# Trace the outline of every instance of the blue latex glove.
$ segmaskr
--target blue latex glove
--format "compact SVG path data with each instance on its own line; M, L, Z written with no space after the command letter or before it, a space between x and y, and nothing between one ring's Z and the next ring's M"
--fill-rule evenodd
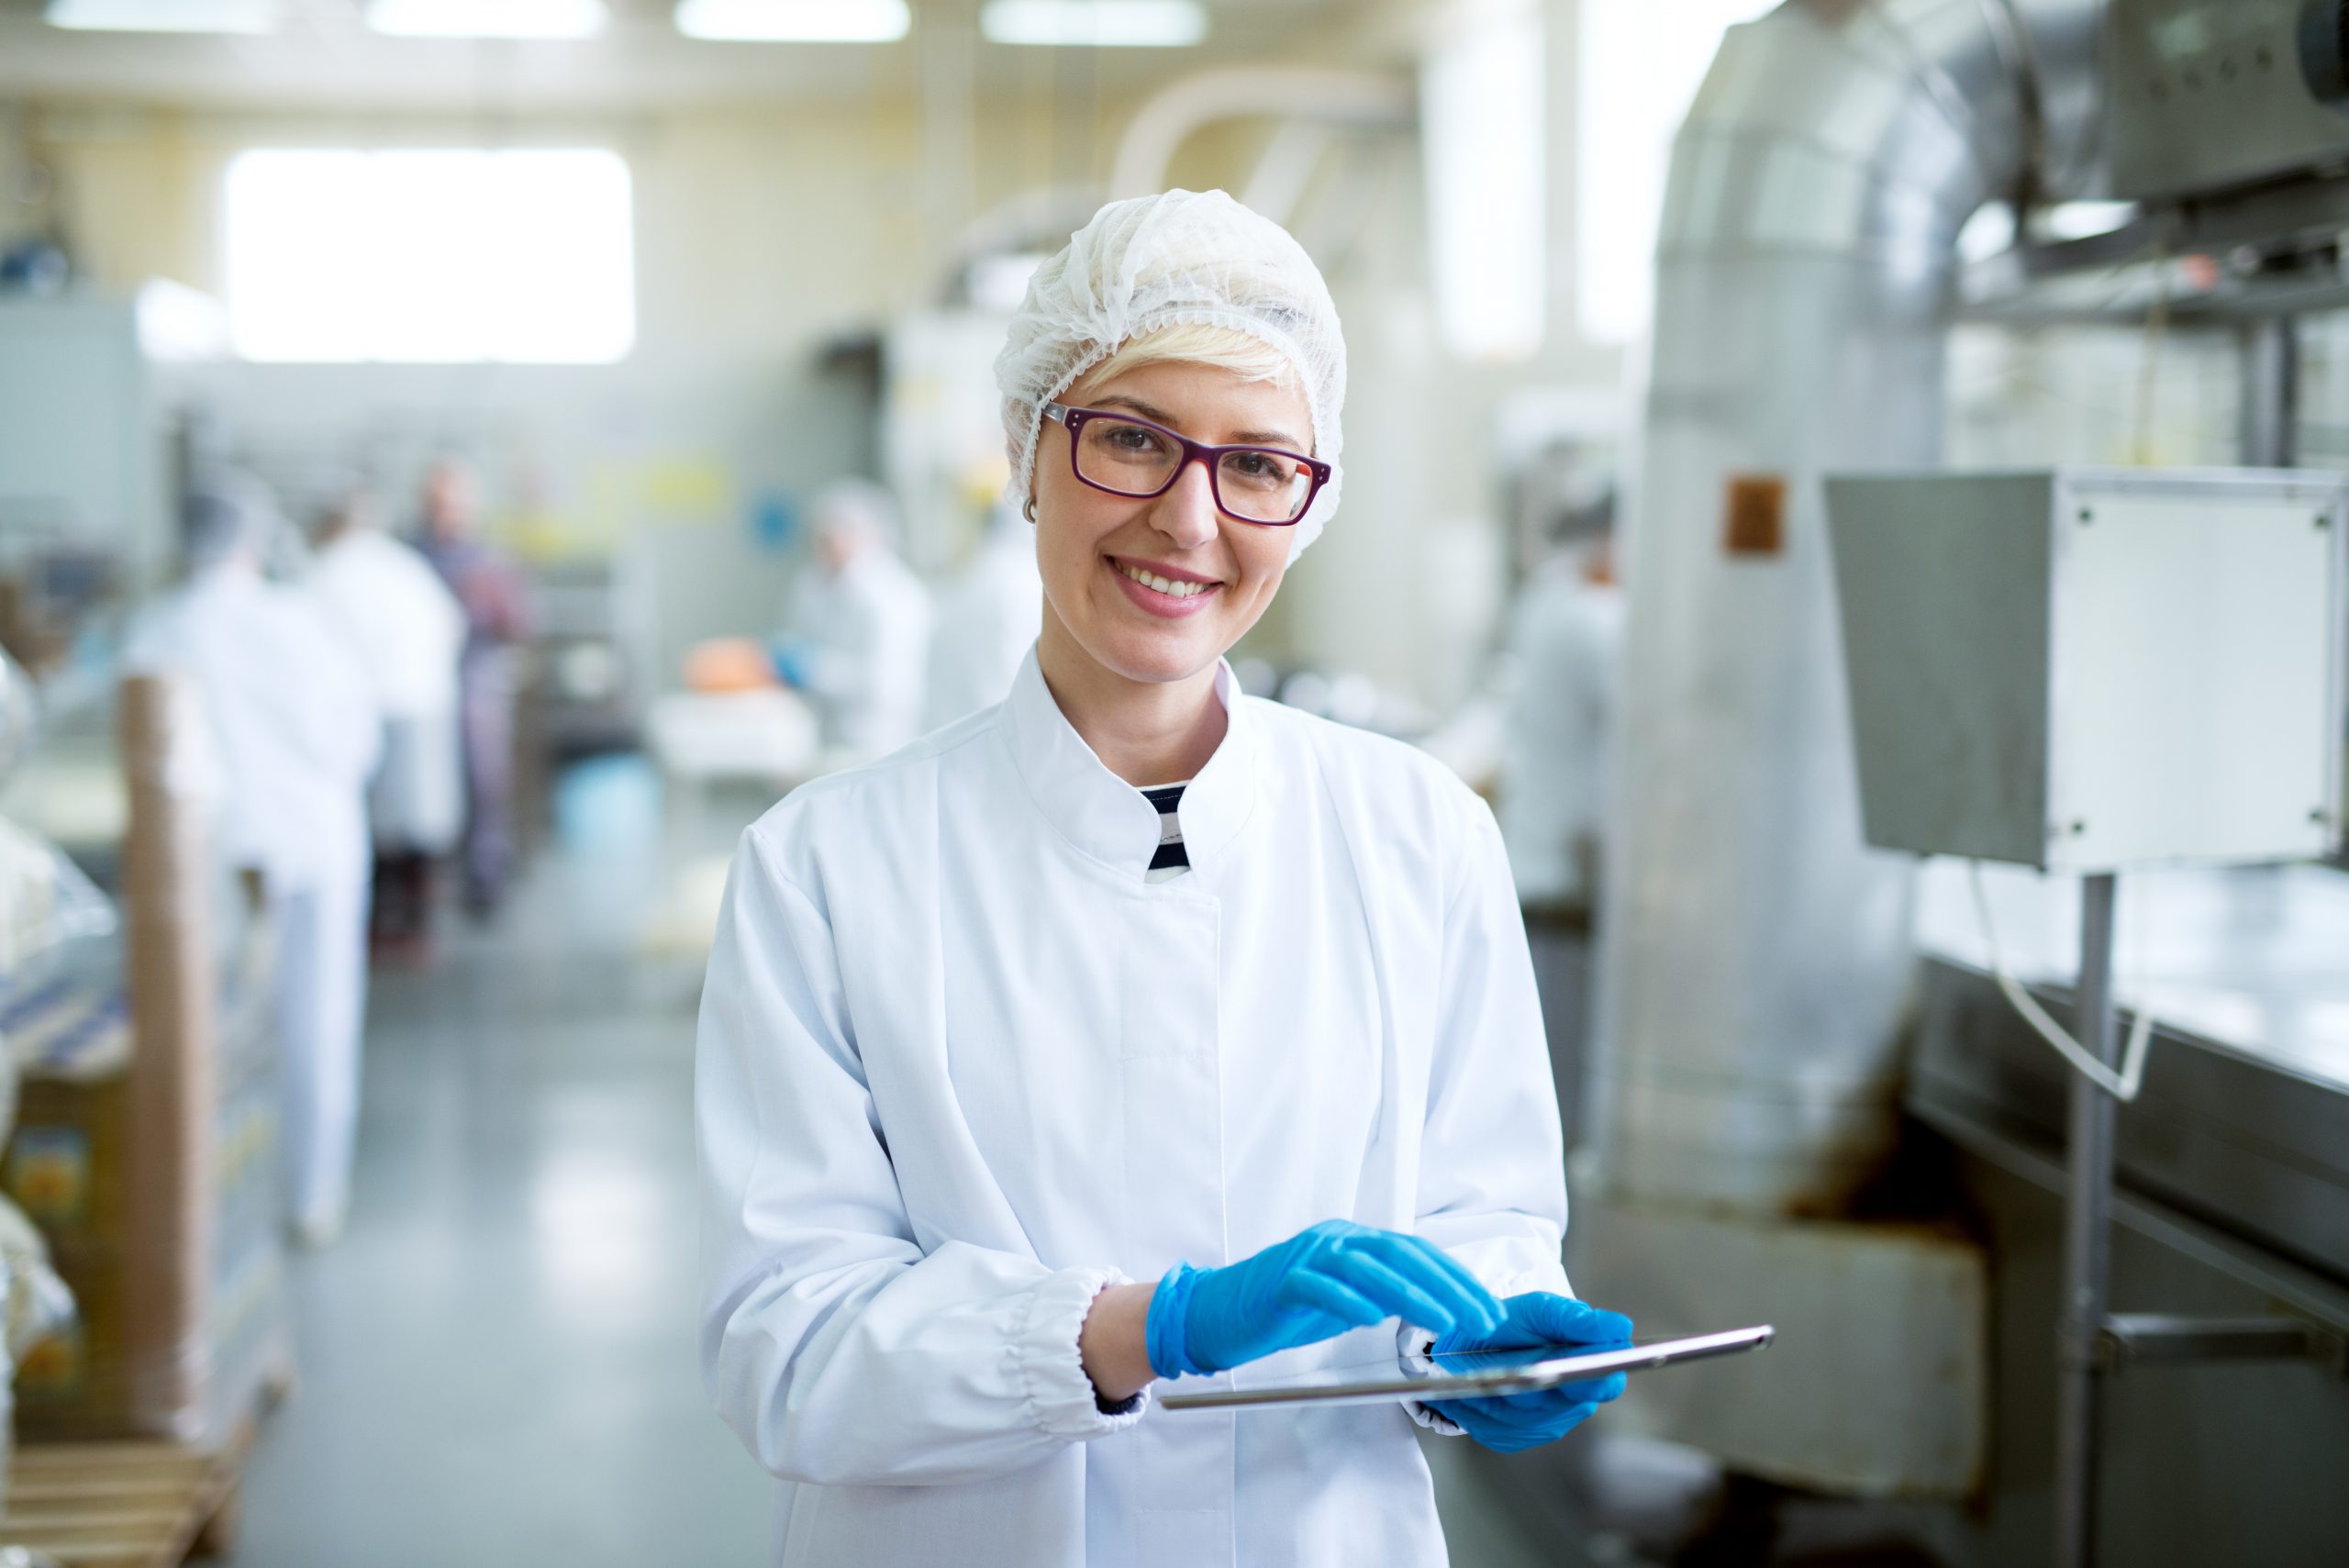
M1626 1375L1617 1372L1600 1379L1522 1394L1431 1402L1430 1407L1453 1421L1486 1448L1506 1453L1546 1444L1564 1435L1625 1390ZM1456 1331L1440 1338L1432 1348L1439 1352L1517 1349L1546 1345L1606 1348L1630 1343L1632 1322L1621 1314L1597 1308L1576 1299L1550 1293L1528 1293L1510 1297L1503 1304L1508 1320L1498 1331L1482 1335Z
M1469 1270L1422 1238L1330 1219L1239 1262L1219 1269L1197 1270L1181 1262L1161 1280L1147 1314L1146 1344L1152 1370L1161 1376L1218 1373L1277 1351L1319 1341L1396 1317L1441 1334L1461 1329L1483 1335L1504 1328L1502 1307Z
M777 639L769 645L770 657L778 678L790 687L806 688L811 680L814 657L812 649L804 640L796 639Z

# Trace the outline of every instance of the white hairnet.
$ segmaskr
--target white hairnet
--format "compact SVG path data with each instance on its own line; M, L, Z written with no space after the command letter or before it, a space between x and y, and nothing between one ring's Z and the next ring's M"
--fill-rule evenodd
M1335 307L1316 265L1292 235L1221 192L1172 191L1106 206L1036 272L996 363L1012 470L1008 494L1016 506L1026 505L1045 403L1056 400L1085 372L1130 340L1176 324L1223 327L1258 339L1289 358L1309 406L1316 456L1337 468L1342 446L1341 417L1346 374L1344 345ZM1335 471L1292 533L1291 562L1312 542L1338 505L1342 473Z
M229 470L213 470L194 480L184 500L182 518L183 552L187 569L195 573L223 562L242 552L265 553L278 521L275 500L266 486L251 475Z
M895 498L887 488L870 480L852 477L833 481L817 494L809 507L810 527L818 533L843 530L861 539L894 547L896 541L898 511Z

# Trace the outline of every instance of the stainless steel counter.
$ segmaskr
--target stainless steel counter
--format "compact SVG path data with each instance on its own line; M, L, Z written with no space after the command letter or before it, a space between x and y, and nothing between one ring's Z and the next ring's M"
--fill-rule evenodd
M2121 1182L2203 1223L2272 1249L2298 1263L2349 1282L2349 873L2297 865L2230 872L2164 872L2122 882L2119 995L2124 1008L2152 1007L2157 1028L2141 1096L2119 1111L2118 1155ZM1926 951L1918 1044L1908 1093L1911 1108L1928 1121L1972 1127L2046 1151L2061 1146L2067 1067L2011 1008L1987 973L1988 951L1960 865L1936 862L1920 882L1919 935ZM2076 959L2077 884L1986 869L1998 945L2010 969L2065 1019Z

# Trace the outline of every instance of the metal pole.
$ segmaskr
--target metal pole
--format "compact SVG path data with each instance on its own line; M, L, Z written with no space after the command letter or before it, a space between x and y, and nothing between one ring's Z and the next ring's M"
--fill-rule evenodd
M2098 1349L2107 1310L2115 1103L2103 1088L2075 1073L2070 1083L2069 1143L2071 1180L2065 1227L2063 1292L2056 1346L2059 1385L2056 1465L2056 1568L2094 1568L2098 1436ZM2080 959L2075 1031L2082 1048L2110 1066L2117 1057L2117 1029L2111 993L2116 877L2107 873L2084 878Z
M2245 466L2289 468L2298 462L2299 350L2296 319L2286 315L2250 322L2240 328L2241 422L2239 430L2241 461Z

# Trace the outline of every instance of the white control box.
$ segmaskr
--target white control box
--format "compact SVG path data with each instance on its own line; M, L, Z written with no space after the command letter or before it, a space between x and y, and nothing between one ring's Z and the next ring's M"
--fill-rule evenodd
M1987 859L2077 873L2181 862L2247 863L2322 856L2340 841L2349 622L2349 477L2315 472L2069 468L2036 473L1852 475L1827 481L1830 529L1866 839L1879 848Z

